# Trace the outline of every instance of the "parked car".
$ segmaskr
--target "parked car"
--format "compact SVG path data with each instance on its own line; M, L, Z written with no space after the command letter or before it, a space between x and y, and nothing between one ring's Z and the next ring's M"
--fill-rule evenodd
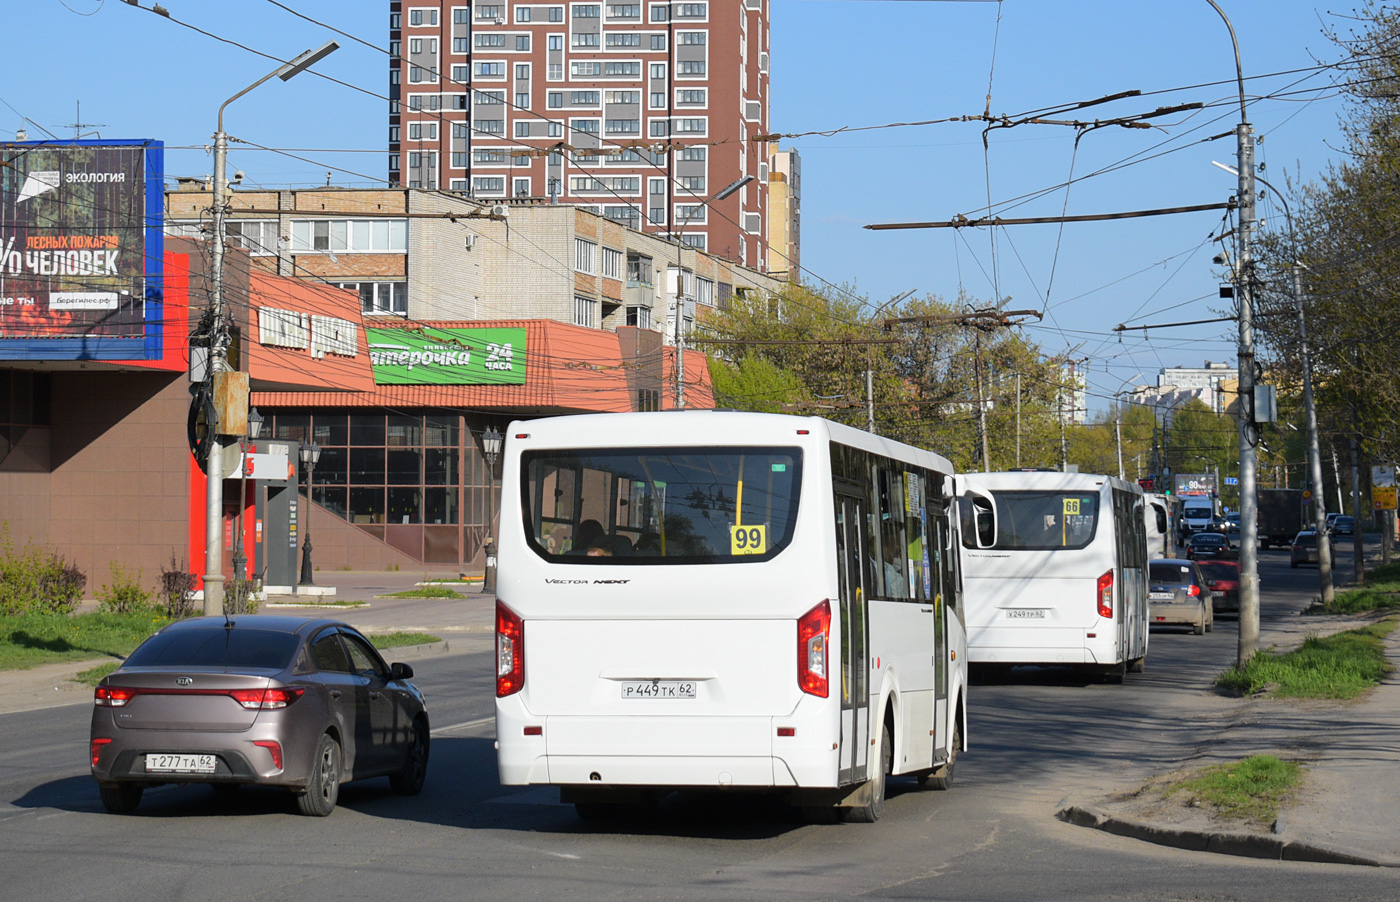
M1240 533L1240 514L1237 512L1231 512L1225 516L1225 535L1229 538L1237 540Z
M1211 559L1237 559L1237 553L1226 536L1220 533L1208 532L1201 532L1192 536L1186 546L1185 555L1188 560Z
M1215 614L1226 613L1238 613L1239 603L1240 564L1236 561L1216 560L1199 561L1198 565L1206 581L1206 586L1210 593L1212 601L1212 609Z
M1303 530L1298 533L1293 540L1290 550L1290 566L1296 568L1301 564L1308 564L1319 565L1318 536L1316 530ZM1326 538L1329 543L1329 550L1333 550L1333 558L1335 562L1335 550L1330 536Z
M1353 517L1348 515L1339 515L1334 522L1332 530L1334 534L1341 535L1353 535L1355 522Z
M421 791L427 771L430 731L423 695L410 681L412 668L402 663L386 664L370 642L354 628L338 621L277 616L241 616L233 620L210 617L173 622L149 638L95 688L90 736L91 769L107 811L127 814L137 807L146 788L163 783L207 783L223 789L249 784L283 787L297 794L298 809L305 815L326 816L334 810L342 782L387 775L394 791L411 796Z
M1329 534L1332 532L1336 519L1342 515L1338 512L1331 512L1326 515L1325 525Z
M1197 636L1213 630L1214 611L1206 579L1197 563L1191 560L1171 559L1158 559L1149 562L1149 623L1153 625L1190 625Z

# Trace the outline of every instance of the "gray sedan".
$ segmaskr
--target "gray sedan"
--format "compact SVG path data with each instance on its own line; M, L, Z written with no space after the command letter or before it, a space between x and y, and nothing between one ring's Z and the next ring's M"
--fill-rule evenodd
M1149 624L1154 625L1189 625L1197 636L1213 630L1213 611L1212 596L1199 566L1194 561L1177 559L1158 559L1149 561Z
M426 775L429 747L429 722L422 695L410 681L412 670L407 664L386 665L371 643L350 626L335 621L274 616L240 616L234 620L212 617L173 622L146 641L96 687L90 737L91 767L105 807L116 814L135 810L146 787L163 783L209 783L217 788L253 784L283 787L295 793L302 814L325 817L335 808L341 782L388 775L394 790L407 795L420 792Z

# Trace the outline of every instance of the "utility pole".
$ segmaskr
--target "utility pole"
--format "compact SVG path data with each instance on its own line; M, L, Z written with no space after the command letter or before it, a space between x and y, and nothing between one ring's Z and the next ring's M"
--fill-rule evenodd
M1295 260L1292 269L1292 284L1298 319L1308 450L1308 480L1311 484L1311 511L1318 540L1320 599L1325 606L1334 600L1333 567L1331 544L1327 537L1319 434L1312 382L1310 351L1307 337L1301 261L1297 260L1296 243L1294 249Z
M974 363L974 370L977 399L980 444L983 468L983 472L990 472L989 444L986 420L986 406L981 377L981 330L974 335L975 346Z
M1016 452L1015 458L1017 467L1021 467L1021 375L1018 371L1016 375Z
M867 345L867 367L865 372L866 394L867 431L873 435L876 434L874 415L873 384L873 374L870 362L870 349Z
M1118 476L1121 480L1125 478L1123 459L1121 428L1121 415L1115 421L1115 430L1117 453Z
M1351 462L1352 484L1351 488L1353 525L1352 536L1354 565L1353 570L1353 580L1360 583L1364 578L1364 547L1362 529L1362 518L1360 484L1360 449L1357 434L1359 427L1358 416L1353 409L1353 434L1351 438Z
M1257 453L1258 431L1255 422L1254 396L1255 358L1253 327L1253 286L1252 233L1255 226L1255 168L1252 129L1248 121L1243 72L1237 39L1232 24L1215 0L1207 0L1227 26L1231 39L1237 73L1240 121L1236 128L1238 167L1237 203L1239 211L1235 289L1238 321L1239 473L1240 509L1240 594L1238 627L1237 666L1243 667L1257 651L1259 634L1258 525L1257 492Z

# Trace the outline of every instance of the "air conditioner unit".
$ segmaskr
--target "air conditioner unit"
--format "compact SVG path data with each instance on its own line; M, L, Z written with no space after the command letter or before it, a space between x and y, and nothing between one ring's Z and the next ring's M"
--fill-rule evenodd
M473 250L478 237L474 234L466 234L464 241L465 250Z
M501 17L495 18L495 25L501 26L506 24L506 19Z
M498 204L491 207L491 216L504 218L509 216L510 209L508 205Z

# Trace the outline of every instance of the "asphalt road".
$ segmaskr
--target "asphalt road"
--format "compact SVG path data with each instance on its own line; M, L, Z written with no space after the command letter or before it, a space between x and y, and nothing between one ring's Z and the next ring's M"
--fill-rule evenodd
M85 761L89 708L82 705L0 716L0 885L7 900L144 899L336 900L376 898L557 899L1077 899L1081 900L1400 899L1400 871L1346 866L1269 862L1166 849L1060 823L1052 815L1067 798L1124 787L1194 755L1203 732L1228 706L1208 685L1235 658L1235 623L1221 618L1210 635L1153 631L1146 673L1113 687L1051 669L1017 668L1007 679L974 685L970 701L971 751L961 758L952 792L921 792L911 780L894 779L884 819L875 825L808 826L768 799L728 795L671 796L654 819L599 826L584 824L549 791L504 788L497 784L493 751L490 635L453 638L454 654L415 662L417 680L429 698L435 728L428 786L420 798L397 798L382 779L344 787L336 814L322 821L297 816L289 795L253 789L225 799L200 786L150 790L135 816L104 814ZM1265 622L1291 617L1316 590L1315 570L1290 571L1285 553L1261 554Z

